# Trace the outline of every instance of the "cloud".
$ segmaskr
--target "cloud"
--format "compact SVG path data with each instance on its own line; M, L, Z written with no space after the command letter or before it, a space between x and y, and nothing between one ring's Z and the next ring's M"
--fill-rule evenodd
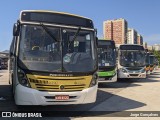
M145 42L149 43L147 44L149 45L160 44L160 34L154 34L147 36L143 36L144 43Z

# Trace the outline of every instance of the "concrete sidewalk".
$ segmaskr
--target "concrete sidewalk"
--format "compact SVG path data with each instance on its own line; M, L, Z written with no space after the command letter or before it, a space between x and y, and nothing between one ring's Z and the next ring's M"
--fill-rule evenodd
M8 79L8 70L0 70L0 85L9 85L9 82L7 81ZM0 93L0 101L2 101L6 100L3 96L2 97ZM7 71L7 72L6 73L6 71ZM7 79L7 80L6 81L6 79Z
M9 80L8 74L8 70L0 70L0 85L8 85L9 83L8 78Z
M108 99L100 104L91 109L90 111L102 111L103 114L100 114L99 112L99 116L103 116L104 113L108 111L113 111L113 113L111 114L106 115L108 116L112 116L112 114L116 116L118 116L114 118L115 117L90 117L76 118L76 120L81 119L88 120L93 119L97 120L101 119L113 120L119 119L117 120L153 120L160 120L160 113L158 115L159 117L154 118L152 117L146 119L145 117L117 117L120 116L124 113L120 114L116 114L116 111L134 111L132 112L139 111L160 111L160 73L160 69L156 71L151 75L149 75L147 79L132 80L134 85L134 87L127 87L127 88L117 93L112 97ZM132 86L132 84L130 85Z

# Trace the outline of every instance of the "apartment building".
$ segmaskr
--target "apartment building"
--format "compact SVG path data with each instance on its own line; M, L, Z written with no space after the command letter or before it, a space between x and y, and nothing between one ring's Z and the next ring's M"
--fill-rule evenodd
M153 49L156 51L160 51L160 44L155 44L154 46L153 44Z
M143 46L146 50L147 48L147 42L143 42Z
M137 44L142 45L143 45L143 37L139 34L137 34Z
M118 46L122 44L127 44L127 36L128 24L126 20L121 18L120 19L110 20L104 21L103 24L103 31L104 39L111 39L115 41L116 46Z
M127 44L138 44L137 39L137 31L135 29L129 28L128 27L127 38Z

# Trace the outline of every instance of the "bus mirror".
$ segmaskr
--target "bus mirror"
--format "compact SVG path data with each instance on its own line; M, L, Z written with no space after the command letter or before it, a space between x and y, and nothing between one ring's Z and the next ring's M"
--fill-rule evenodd
M94 29L96 36L97 34L97 29Z
M96 44L98 47L98 40L97 33L97 29L94 29L94 30L96 37Z
M98 47L98 37L96 37L96 44Z
M15 23L13 27L13 36L18 36L19 34L19 29L20 31L19 26L20 28L19 24Z

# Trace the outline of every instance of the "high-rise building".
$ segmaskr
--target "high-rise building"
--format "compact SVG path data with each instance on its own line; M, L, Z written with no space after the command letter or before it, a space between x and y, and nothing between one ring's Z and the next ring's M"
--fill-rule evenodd
M129 28L128 27L127 40L127 44L137 44L137 31L133 29Z
M149 51L153 51L153 46L148 45L147 48Z
M137 36L137 44L142 45L143 45L143 38L139 33Z
M160 51L160 44L155 44L154 46L153 44L153 49L156 51Z
M146 50L147 48L147 42L143 42L143 46Z
M126 44L127 42L127 34L128 24L126 20L121 18L120 19L110 20L104 21L103 24L103 31L104 39L110 39L114 40L117 46L121 44Z

